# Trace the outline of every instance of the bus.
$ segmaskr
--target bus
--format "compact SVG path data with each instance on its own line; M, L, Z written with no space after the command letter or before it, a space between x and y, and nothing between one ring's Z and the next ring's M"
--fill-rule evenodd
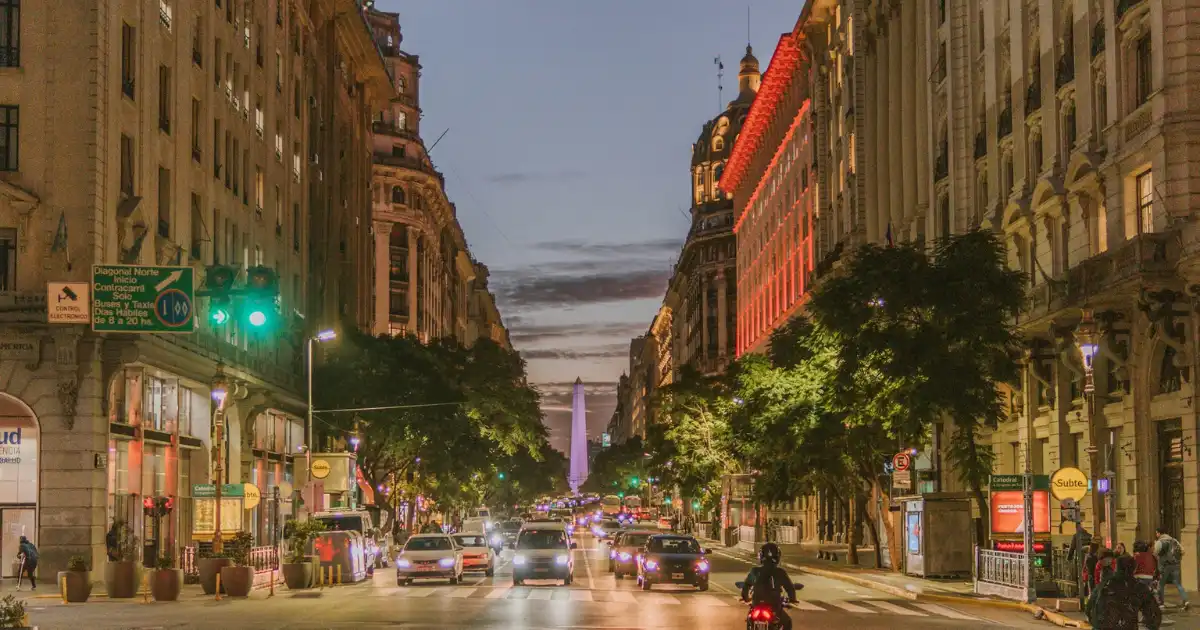
M629 496L624 499L624 505L628 512L636 512L640 510L642 506L642 501L641 497L635 496Z
M613 518L622 511L622 499L616 495L607 495L601 499L601 510L603 516Z

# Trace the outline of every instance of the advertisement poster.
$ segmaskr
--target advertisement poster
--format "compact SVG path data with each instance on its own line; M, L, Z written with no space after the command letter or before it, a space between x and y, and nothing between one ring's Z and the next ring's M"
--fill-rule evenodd
M216 502L214 498L195 498L194 503L195 512L193 534L201 539L210 538L215 531L216 517ZM243 497L223 497L221 514L222 526L222 539L242 530Z
M1002 535L1018 536L1023 535L1024 517L1024 505L1023 492L1018 490L991 491L991 531L993 535ZM1047 534L1051 533L1049 491L1037 490L1033 492L1033 517L1035 534Z
M907 526L907 547L908 553L916 555L921 553L920 536L921 538L921 518L922 514L919 512L911 512L906 514Z

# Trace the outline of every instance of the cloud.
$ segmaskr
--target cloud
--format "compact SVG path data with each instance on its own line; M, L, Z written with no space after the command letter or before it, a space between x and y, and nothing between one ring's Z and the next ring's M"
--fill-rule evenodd
M538 348L521 351L521 356L527 360L546 359L577 360L620 357L627 356L629 351L629 343L622 344L609 344L575 349L555 348Z
M540 325L529 323L529 318L518 318L517 322L509 326L510 336L515 343L523 345L549 341L558 341L586 336L610 336L624 338L630 338L645 333L649 325L649 321L625 322L604 322L585 324L546 324ZM511 317L505 319L511 321Z
M576 170L562 170L558 171L533 171L498 173L488 177L487 182L504 185L516 185L544 181L559 182L577 180L582 178L587 174L582 171Z
M532 274L516 276L497 287L501 300L507 308L522 309L575 306L642 299L661 298L665 292L667 283L671 275L671 269L644 269L630 271L598 272L573 276L545 276Z
M575 240L552 241L540 243L534 246L542 250L579 255L601 257L638 255L654 255L669 254L673 257L677 255L683 243L680 239L672 238L662 238L645 241L624 243L597 243Z

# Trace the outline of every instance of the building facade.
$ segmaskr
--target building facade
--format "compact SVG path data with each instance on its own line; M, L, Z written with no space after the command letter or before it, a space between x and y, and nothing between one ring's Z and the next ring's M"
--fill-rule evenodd
M373 180L372 195L374 242L374 330L376 334L411 334L426 342L439 337L452 337L467 345L480 336L508 342L484 276L479 277L480 267L471 256L453 204L446 194L444 176L434 167L421 134L420 69L419 57L400 50L402 38L398 14L373 11L368 12L376 41L393 78L395 95L389 104L374 114Z
M191 3L143 0L120 5L92 2L0 6L7 26L0 82L4 156L0 161L0 311L0 400L7 432L17 432L2 465L12 468L0 486L0 511L6 525L40 545L43 573L54 573L76 554L102 564L105 532L114 519L129 523L149 564L204 535L193 531L192 485L213 482L211 387L219 365L228 380L225 482L255 484L267 498L294 478L293 456L303 442L302 338L319 328L370 324L369 144L371 112L390 99L391 84L358 4L350 0ZM91 282L92 265L173 265L191 268L198 284L207 266L220 263L237 267L268 266L280 276L281 328L272 336L257 336L236 320L216 329L207 324L205 299L195 305L196 328L185 334L96 334L83 324L47 324L47 281ZM263 545L276 539L279 514L292 513L291 495L284 493L282 506L267 501L244 515L241 523ZM174 497L176 508L158 529L141 515L143 498ZM0 565L12 570L16 536L0 544Z

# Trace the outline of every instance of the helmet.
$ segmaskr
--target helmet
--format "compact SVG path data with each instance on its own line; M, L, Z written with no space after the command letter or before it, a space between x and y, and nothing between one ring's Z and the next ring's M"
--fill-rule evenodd
M781 552L779 546L772 542L768 542L761 547L759 553L759 558L760 564L765 564L778 565L781 560Z

